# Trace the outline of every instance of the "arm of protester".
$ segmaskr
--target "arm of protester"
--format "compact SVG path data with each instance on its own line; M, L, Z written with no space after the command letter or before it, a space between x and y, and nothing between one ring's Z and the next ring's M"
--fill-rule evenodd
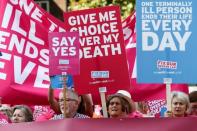
M51 86L49 88L48 95L48 99L50 107L57 113L59 114L61 112L60 109L58 102L54 97L54 92Z

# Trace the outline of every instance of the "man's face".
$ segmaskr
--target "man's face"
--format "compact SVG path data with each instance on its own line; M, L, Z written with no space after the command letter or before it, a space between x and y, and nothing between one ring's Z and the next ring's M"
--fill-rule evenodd
M62 92L59 94L59 102L61 113L65 113L63 112L66 111L66 115L68 118L72 118L74 114L75 115L76 114L78 107L78 101L72 98L71 97L67 92L66 95L66 109L64 109L64 96Z
M191 108L191 115L196 115L197 117L197 102L192 102L191 104L190 102Z

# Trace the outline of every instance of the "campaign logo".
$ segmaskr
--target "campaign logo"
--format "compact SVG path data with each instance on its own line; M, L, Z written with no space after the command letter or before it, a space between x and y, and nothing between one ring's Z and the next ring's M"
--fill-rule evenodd
M69 64L70 63L69 60L65 60L61 59L59 61L60 66L62 64Z
M91 71L91 78L109 78L109 71Z
M177 69L177 62L173 61L169 61L157 60L157 68L159 69L163 69L161 68L166 69Z

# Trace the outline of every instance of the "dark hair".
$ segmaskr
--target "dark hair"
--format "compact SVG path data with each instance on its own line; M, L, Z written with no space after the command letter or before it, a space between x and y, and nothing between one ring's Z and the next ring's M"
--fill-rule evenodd
M85 108L84 101L82 97L83 96L78 96L81 97L81 102L79 104L77 112L83 114L85 114Z
M189 98L190 102L197 102L197 91L194 91L189 94Z
M29 122L33 121L33 115L32 111L28 106L24 105L17 105L13 107L13 111L14 113L16 109L17 111L17 109L22 111L25 115L25 122Z
M128 99L124 98L124 96L119 94L115 95L117 94L113 95L110 95L107 100L106 104L107 106L107 110L109 110L110 101L114 98L119 98L119 99L121 103L122 111L127 113L127 114L131 113L132 109L131 105L130 104L127 100Z
M81 102L79 104L77 112L81 114L84 114L91 117L93 116L93 107L90 103L89 97L88 99L86 96L87 95L81 95L78 97L81 97Z

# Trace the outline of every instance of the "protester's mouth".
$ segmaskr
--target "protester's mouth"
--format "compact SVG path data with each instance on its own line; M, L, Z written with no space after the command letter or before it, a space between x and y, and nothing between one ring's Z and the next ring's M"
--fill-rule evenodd
M64 106L60 106L61 109L64 110Z
M112 108L111 111L117 112L119 110L116 108Z
M19 121L18 120L14 120L14 123L19 123Z
M177 112L181 112L182 110L178 108L174 110Z

